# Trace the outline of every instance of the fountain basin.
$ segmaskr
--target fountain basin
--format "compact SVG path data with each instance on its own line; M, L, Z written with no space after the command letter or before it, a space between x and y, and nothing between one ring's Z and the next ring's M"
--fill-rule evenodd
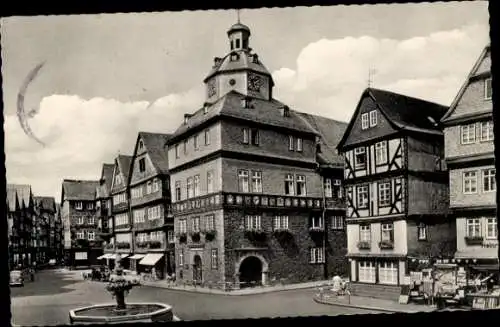
M171 306L161 303L127 303L127 308L123 310L116 310L116 303L108 303L106 304L99 304L70 310L69 315L70 324L75 325L83 325L101 323L109 324L147 322L166 322L180 320L174 316Z

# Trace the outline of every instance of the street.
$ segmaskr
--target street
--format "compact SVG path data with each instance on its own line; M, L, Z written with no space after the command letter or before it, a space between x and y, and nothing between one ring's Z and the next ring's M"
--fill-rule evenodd
M329 306L316 303L311 299L315 291L311 289L276 292L272 293L240 296L218 295L196 293L141 286L133 289L127 298L128 302L162 302L173 306L174 314L183 320L226 319L272 317L312 316L350 314L373 313L369 311L352 308ZM11 288L13 323L20 325L47 325L68 324L68 310L88 305L113 302L111 295L105 289L105 284L100 282L84 281L78 272L64 273L57 270L47 270L38 272L34 283L26 283L24 287L16 288Z

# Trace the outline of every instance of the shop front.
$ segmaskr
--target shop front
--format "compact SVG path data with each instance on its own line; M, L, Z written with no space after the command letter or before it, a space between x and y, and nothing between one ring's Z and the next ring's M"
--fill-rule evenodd
M130 266L130 270L135 273L138 274L139 274L144 271L141 271L141 265L138 263L147 255L145 254L135 254L129 257Z
M140 270L144 269L144 273L150 274L153 279L165 279L165 262L164 264L165 257L163 253L147 253L139 262Z

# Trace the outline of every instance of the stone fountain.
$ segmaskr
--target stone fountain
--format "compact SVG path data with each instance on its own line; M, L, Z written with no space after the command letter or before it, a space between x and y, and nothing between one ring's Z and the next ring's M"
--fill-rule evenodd
M69 315L70 324L84 325L89 324L104 323L111 324L141 322L165 322L178 320L173 314L171 306L160 303L126 303L125 298L133 287L140 285L139 283L125 278L120 262L119 255L116 259L116 266L114 272L116 276L106 285L106 290L111 293L115 299L115 303L98 304L81 308L70 310Z

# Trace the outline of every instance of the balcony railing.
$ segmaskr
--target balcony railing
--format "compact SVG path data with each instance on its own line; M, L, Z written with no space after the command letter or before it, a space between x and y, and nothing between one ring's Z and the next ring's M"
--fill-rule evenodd
M482 236L467 236L469 237L465 237L465 243L468 245L482 245L483 241L484 240Z
M366 241L359 241L357 245L358 249L370 249L371 247L371 246L370 242Z
M394 243L393 241L385 240L380 242L379 241L379 245L380 249L393 249L394 247Z

